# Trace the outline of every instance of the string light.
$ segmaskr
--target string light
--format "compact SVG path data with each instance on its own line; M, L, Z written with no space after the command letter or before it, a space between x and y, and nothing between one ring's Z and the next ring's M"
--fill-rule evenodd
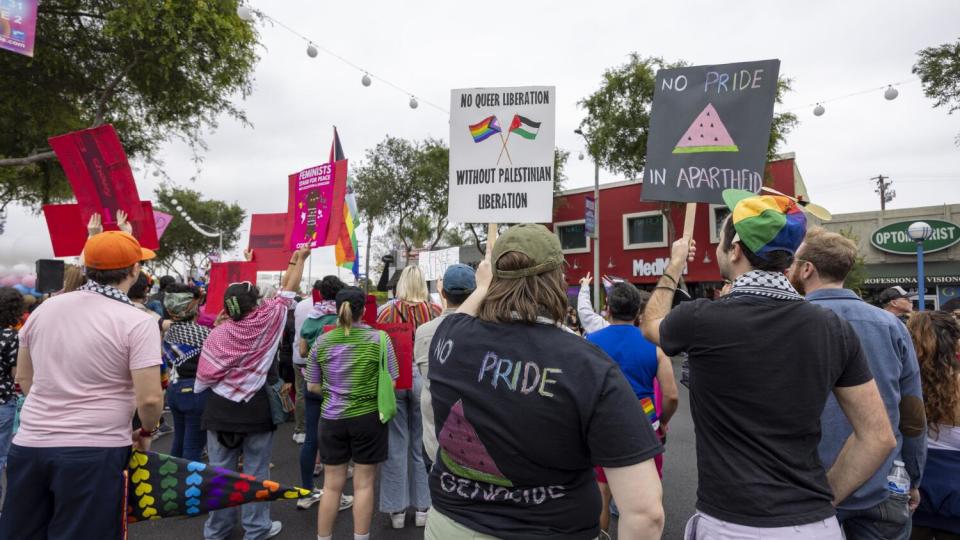
M884 91L884 98L889 101L898 98L899 92L895 87L907 84L919 82L919 79L909 79L884 86L875 87L847 94L789 109L782 112L793 112L808 109L813 106L813 114L816 116L822 116L825 111L824 104L838 101L861 95L875 92Z
M416 109L421 102L439 111L449 115L449 111L441 106L421 98L414 97L414 93L377 75L371 73L367 70L309 38L277 19L257 9L244 5L237 7L237 14L243 21L252 21L256 15L263 19L271 22L304 41L308 44L307 53L312 59L321 51L338 60L344 64L362 73L361 84L367 88L372 84L372 80L375 78L386 85L410 97L408 104L411 109Z

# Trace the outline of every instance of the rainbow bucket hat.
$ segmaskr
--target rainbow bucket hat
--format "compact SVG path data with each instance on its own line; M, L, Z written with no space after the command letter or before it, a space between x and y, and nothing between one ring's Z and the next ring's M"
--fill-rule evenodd
M741 242L755 254L764 258L772 251L784 251L794 254L806 235L806 218L803 210L795 201L785 196L773 195L760 195L744 190L728 189L723 191L722 198L732 213L733 226L737 234L735 239Z

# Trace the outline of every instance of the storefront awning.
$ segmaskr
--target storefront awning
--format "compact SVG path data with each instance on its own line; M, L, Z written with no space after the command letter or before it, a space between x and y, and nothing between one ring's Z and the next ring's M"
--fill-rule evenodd
M917 284L917 266L912 263L890 263L886 264L865 264L866 278L863 283L868 286L885 287L896 285ZM960 284L960 263L951 261L929 262L924 265L925 279L927 286L945 284Z

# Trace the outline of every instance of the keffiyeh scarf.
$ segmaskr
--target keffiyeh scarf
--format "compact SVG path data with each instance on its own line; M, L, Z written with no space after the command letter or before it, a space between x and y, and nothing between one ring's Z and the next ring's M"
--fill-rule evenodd
M205 340L210 333L210 329L198 325L192 322L176 322L168 329L163 338L162 347L163 358L167 365L179 367L185 363L199 357Z
M322 300L318 303L315 302L311 310L308 314L308 318L313 319L317 319L329 315L337 315L336 304L335 300Z
M804 300L803 296L799 295L783 273L758 270L753 270L739 276L734 282L730 295L745 294L757 295L782 300Z
M285 291L280 296L266 301L239 321L227 320L212 330L204 343L200 356L195 384L195 392L201 392L209 388L219 395L234 402L247 402L264 384L271 364L277 351L289 308L293 301L293 294Z
M94 292L102 295L108 298L133 306L132 302L127 295L115 287L108 285L102 285L91 280L89 280L84 285L80 286L77 290Z

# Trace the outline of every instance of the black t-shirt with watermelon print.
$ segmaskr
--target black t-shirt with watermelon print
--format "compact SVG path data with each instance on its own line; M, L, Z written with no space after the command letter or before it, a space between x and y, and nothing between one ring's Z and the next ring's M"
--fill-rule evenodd
M630 386L614 362L599 348L576 335L549 324L495 324L464 315L450 315L437 328L429 353L429 375L440 452L429 479L434 509L472 530L510 540L546 539L592 539L598 536L601 502L592 466L627 467L652 458L663 451Z

